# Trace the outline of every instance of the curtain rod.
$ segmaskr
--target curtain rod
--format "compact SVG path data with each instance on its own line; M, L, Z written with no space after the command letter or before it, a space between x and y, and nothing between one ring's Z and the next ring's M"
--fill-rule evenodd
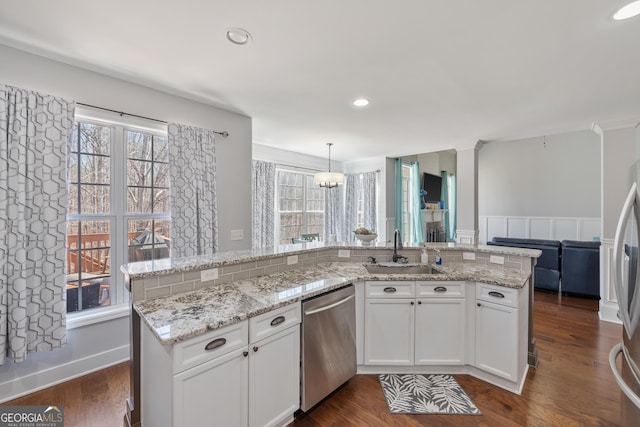
M106 108L80 102L76 102L77 105L98 109L115 113L121 116L126 115L132 117L140 118L142 119L149 120L164 124L168 124L168 122L162 120L156 119L134 114L124 112ZM214 133L220 135L225 138L229 136L229 133L225 131L211 131Z

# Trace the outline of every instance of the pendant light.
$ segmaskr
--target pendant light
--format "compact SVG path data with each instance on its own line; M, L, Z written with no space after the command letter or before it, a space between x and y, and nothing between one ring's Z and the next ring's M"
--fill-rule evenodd
M329 147L329 163L328 172L321 172L314 175L314 183L321 187L328 188L333 188L338 186L344 184L344 174L339 172L331 172L331 163L330 156L332 143L325 144Z

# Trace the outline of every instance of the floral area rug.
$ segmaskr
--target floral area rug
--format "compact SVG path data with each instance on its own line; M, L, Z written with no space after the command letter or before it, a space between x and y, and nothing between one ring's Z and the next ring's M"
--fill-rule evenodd
M378 379L381 385L391 413L406 414L454 414L481 415L481 413L451 375L435 374L428 375L412 374L381 374Z

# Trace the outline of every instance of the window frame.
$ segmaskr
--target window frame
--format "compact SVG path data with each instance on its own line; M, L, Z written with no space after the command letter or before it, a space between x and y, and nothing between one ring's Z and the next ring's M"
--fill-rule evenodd
M109 289L110 305L103 307L97 307L65 313L70 322L67 326L76 327L121 316L128 313L129 293L125 288L124 274L119 267L128 262L128 241L127 234L129 220L150 219L171 220L171 212L153 213L127 213L127 176L126 172L128 156L127 149L127 131L141 132L167 138L167 124L119 114L104 110L81 106L76 106L74 121L108 127L110 131L110 212L97 214L67 213L66 222L77 221L110 221L110 235L109 269L111 277ZM72 180L68 177L68 183ZM126 313L123 307L127 308Z
M284 166L276 165L275 205L274 220L275 224L274 225L275 234L274 238L276 246L283 244L290 244L293 242L281 243L281 225L280 216L282 212L301 212L302 216L301 234L309 233L308 227L309 225L307 215L309 213L322 213L323 217L323 228L324 230L325 213L323 208L322 211L308 210L307 207L307 198L308 188L306 184L308 177L313 178L314 173L312 172L297 170ZM302 197L302 211L280 211L280 193L279 174L281 173L286 173L299 174L303 176ZM324 202L325 192L323 192L323 204Z

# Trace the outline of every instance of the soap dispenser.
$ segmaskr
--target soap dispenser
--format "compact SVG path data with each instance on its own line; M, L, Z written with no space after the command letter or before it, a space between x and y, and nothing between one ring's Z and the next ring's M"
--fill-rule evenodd
M428 256L427 249L425 248L422 249L421 260L421 264L428 264Z

